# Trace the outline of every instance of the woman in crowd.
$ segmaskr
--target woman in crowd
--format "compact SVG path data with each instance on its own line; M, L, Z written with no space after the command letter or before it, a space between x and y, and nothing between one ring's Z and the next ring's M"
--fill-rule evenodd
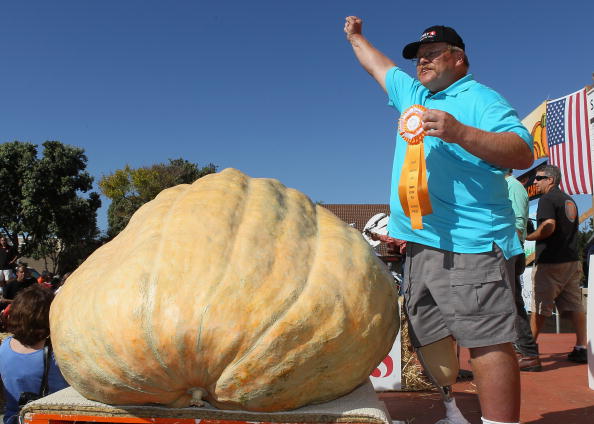
M52 291L35 283L18 293L12 304L7 321L7 329L14 335L5 339L0 346L0 374L4 387L6 406L4 417L4 424L17 424L19 408L18 401L21 393L28 392L39 393L44 372L44 346L49 340L49 315L50 305L54 297ZM68 386L59 369L52 352L50 356L48 378L48 394L62 389Z

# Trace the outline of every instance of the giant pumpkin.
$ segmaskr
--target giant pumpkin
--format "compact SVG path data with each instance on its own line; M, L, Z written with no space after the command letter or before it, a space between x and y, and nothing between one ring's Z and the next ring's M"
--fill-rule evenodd
M324 208L313 204L305 195L274 180L251 178L236 170L228 169L199 179L195 183L166 189L136 212L123 232L96 251L73 273L54 300L50 313L51 332L56 358L67 381L85 397L110 404L158 403L178 408L196 404L201 397L219 408L270 411L293 409L309 403L329 401L347 393L365 381L375 366L387 356L399 326L392 278L359 233Z

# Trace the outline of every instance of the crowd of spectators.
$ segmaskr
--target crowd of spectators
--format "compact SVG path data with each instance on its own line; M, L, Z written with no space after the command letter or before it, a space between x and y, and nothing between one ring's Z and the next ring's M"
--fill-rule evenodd
M0 281L0 310L5 316L5 312L19 292L34 284L40 285L55 293L59 290L59 288L66 280L70 274L69 272L64 274L63 276L55 275L48 271L43 271L37 279L32 275L32 271L26 264L22 263L16 267L16 272L12 272L13 277L4 281Z

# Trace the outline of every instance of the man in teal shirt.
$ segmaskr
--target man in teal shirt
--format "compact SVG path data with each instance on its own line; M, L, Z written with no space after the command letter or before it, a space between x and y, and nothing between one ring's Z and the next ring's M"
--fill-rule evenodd
M362 22L358 17L346 17L345 32L359 62L388 94L390 105L402 112L414 104L426 107L422 120L428 191L432 212L422 217L422 229L412 229L410 220L400 204L399 185L407 144L401 136L397 136L392 178L390 236L408 241L404 288L406 309L410 322L411 340L416 349L453 336L461 346L469 348L483 416L483 423L513 423L519 421L520 387L518 363L512 345L517 337L513 294L514 262L511 258L523 252L513 225L514 219L503 174L507 168L525 169L532 164L532 143L529 133L521 124L515 112L499 94L474 80L467 72L469 64L463 40L452 28L441 26L430 27L422 33L420 40L409 44L403 49L403 57L416 60L417 80L410 77L370 44L362 34Z
M523 244L526 238L527 232L529 198L526 189L512 174L512 170L510 168L505 176L508 189L508 197L511 203L514 214L514 219L516 232L521 243Z
M538 346L531 332L530 323L525 307L522 295L522 275L525 269L525 254L522 253L516 257L515 290L514 294L517 312L516 325L518 337L513 346L520 355L519 360L520 371L525 371L536 372L541 371L542 367L539 357ZM519 240L523 244L526 238L527 230L529 197L525 188L512 174L511 168L507 173L505 177L508 188L508 195L515 217L515 227Z

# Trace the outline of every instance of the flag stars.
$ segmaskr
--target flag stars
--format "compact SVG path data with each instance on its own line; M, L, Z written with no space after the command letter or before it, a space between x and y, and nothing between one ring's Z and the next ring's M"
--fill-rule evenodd
M562 99L547 104L547 138L549 147L565 142L565 130L564 123L565 107L566 99Z

